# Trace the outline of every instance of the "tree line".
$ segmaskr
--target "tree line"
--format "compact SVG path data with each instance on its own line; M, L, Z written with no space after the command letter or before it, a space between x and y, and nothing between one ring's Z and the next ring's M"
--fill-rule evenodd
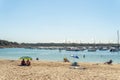
M20 43L3 40L0 40L0 47L27 47L31 46L32 47L36 47L40 46L47 47L53 46L66 47L71 46L72 47L85 46L105 46L109 47L114 46L120 46L118 44L112 43L99 43L95 44L89 43Z

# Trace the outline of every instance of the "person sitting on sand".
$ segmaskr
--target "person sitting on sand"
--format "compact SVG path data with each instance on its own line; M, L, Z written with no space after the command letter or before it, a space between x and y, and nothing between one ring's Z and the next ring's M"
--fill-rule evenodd
M25 66L26 64L24 58L21 62L21 66Z
M70 65L73 66L79 66L77 62L74 62Z
M66 58L64 58L64 62L68 62L70 61Z
M36 60L39 60L39 58L36 58Z
M103 63L106 64L112 64L113 61L112 60L108 60L110 61Z
M26 66L30 66L31 65L31 61L30 63L29 58L26 62Z

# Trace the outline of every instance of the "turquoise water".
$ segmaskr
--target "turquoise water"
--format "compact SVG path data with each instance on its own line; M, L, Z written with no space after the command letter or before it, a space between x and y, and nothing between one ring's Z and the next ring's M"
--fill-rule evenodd
M112 59L114 63L120 63L120 52L112 52L112 53L108 51L98 51L94 52L80 51L76 52L78 51L74 52L76 51L68 51L62 50L61 52L58 50L50 50L36 49L32 49L16 48L3 48L5 49L0 49L0 59L5 59L18 60L20 57L25 56L29 56L33 58L35 60L38 56L39 60L55 61L63 61L64 56L65 57L68 58L72 63L72 61L85 62L97 62L101 63L102 61L102 63L107 61L111 59ZM75 55L79 56L79 59L72 58L71 55ZM85 58L82 56L85 55Z

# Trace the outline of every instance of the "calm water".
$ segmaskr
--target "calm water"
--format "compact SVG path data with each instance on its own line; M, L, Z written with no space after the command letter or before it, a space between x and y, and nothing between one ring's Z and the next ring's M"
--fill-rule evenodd
M5 49L0 49L0 59L7 59L18 60L20 57L25 56L29 56L33 58L34 59L36 59L38 56L39 60L55 61L63 61L63 58L66 57L72 62L72 61L85 62L105 62L111 59L112 59L114 63L120 63L120 52L112 52L112 53L108 51L100 51L94 52L80 51L76 52L72 51L68 51L62 50L61 52L58 50L48 50L32 49L16 48L3 48ZM79 56L79 59L72 58L71 55L75 55ZM82 56L85 55L85 58Z

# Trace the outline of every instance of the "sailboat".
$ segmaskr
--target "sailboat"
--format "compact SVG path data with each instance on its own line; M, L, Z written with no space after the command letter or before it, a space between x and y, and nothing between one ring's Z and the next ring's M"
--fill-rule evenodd
M96 52L96 48L94 47L89 47L88 50L88 52Z
M117 39L118 37L117 42L117 46L115 47L111 47L110 52L116 52L120 51L119 48L119 29L117 32Z
M96 50L95 43L95 42L94 40L93 46L89 47L88 48L88 52L96 52L97 48Z

